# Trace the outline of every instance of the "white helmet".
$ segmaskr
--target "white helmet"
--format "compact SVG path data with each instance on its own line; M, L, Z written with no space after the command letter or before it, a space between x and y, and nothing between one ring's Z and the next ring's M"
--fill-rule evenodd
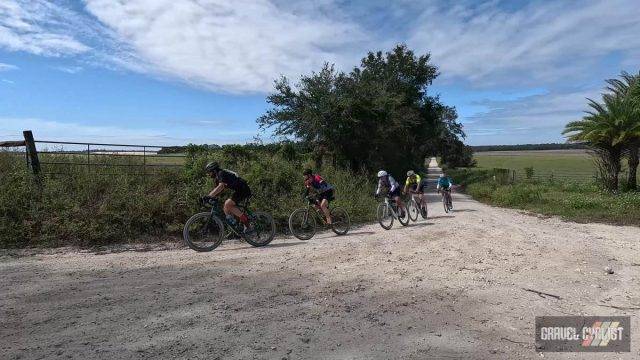
M387 176L389 174L386 171L382 170L380 170L377 175L378 178Z
M443 173L442 172L439 176L440 178L445 177L445 174Z
M406 174L407 177L410 177L416 175L414 171L413 170L409 170Z

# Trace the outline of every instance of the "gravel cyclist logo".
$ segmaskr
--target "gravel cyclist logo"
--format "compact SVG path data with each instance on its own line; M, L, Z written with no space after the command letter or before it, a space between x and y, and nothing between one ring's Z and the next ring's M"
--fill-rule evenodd
M600 317L560 316L545 316L536 318L536 351L557 352L630 352L630 317L618 316Z

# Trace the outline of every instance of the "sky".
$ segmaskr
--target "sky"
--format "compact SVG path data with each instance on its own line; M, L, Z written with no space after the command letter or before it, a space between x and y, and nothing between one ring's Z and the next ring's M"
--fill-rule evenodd
M339 70L350 71L368 51L387 50L402 42L420 54L429 53L440 74L428 92L457 109L470 145L565 142L561 132L567 122L581 118L586 107L586 97L598 98L604 87L604 79L616 77L621 71L636 72L640 69L640 7L638 0L460 1L430 0L419 1L337 0L295 1L288 0L1 0L0 5L0 141L18 139L24 129L32 129L36 139L167 145L194 143L244 143L256 139L273 140L269 132L260 133L255 121L270 106L264 99L273 89L273 80L285 75L293 81L320 68L324 62L334 63Z

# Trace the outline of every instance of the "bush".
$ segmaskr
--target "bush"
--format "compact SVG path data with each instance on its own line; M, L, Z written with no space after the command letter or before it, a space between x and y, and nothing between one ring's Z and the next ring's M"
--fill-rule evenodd
M211 190L214 184L204 174L204 166L208 161L217 160L225 167L236 171L249 182L253 192L252 207L269 212L273 215L280 233L286 231L288 215L295 209L304 205L302 197L302 169L311 165L308 156L289 146L279 151L276 145L270 144L268 150L257 146L224 146L219 148L191 146L186 149L189 155L184 168L161 170L145 176L130 174L127 167L96 167L87 171L85 166L61 165L54 171L64 175L43 175L38 183L27 170L23 158L7 153L0 153L0 248L39 246L90 246L161 238L168 235L180 236L185 220L200 209L197 199ZM326 165L321 171L322 175L336 187L336 204L347 209L354 223L374 220L376 202L370 194L375 188L374 177ZM122 164L133 159L103 157L104 165ZM66 162L84 162L79 157L72 155L53 155Z

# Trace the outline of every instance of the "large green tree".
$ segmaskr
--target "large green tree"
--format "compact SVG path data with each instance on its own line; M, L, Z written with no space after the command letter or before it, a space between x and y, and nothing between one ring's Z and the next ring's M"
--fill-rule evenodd
M399 45L389 52L371 52L363 58L360 65L347 73L336 71L332 65L327 64L319 71L303 77L294 87L286 77L275 82L275 92L269 95L267 101L273 106L257 121L262 128L273 128L275 135L291 136L312 146L318 165L328 157L355 170L382 168L397 172L422 166L425 156L438 154L446 142L464 137L462 127L457 121L455 109L442 104L439 98L428 95L427 90L438 75L437 68L431 64L429 54L417 55L404 45Z

